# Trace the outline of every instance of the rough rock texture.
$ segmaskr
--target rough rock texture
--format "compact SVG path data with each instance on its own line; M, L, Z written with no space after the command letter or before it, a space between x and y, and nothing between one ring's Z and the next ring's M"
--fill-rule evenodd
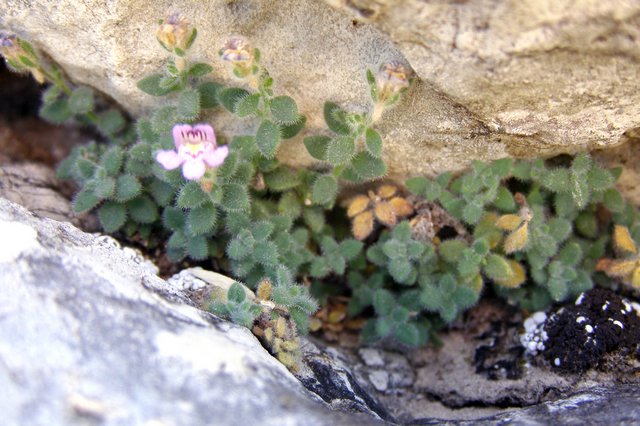
M60 183L56 180L54 172L49 167L36 163L22 163L18 164L0 164L0 196L23 206L39 216L61 221L69 221L75 225L82 224L87 230L87 225L93 224L92 229L97 229L97 224L95 220L90 220L91 216L83 216L83 220L73 212L72 206L68 199L59 193Z
M510 155L525 157L613 146L625 131L640 127L640 94L637 90L637 72L640 59L640 1L550 0L531 2L487 0L449 1L324 0L287 0L277 1L220 0L207 2L188 0L147 2L139 0L35 1L0 0L0 25L26 36L61 65L76 82L91 85L105 92L136 115L148 110L153 100L135 89L135 80L159 68L165 57L154 38L155 23L169 7L184 12L201 32L194 48L194 58L214 64L214 79L225 80L227 75L215 52L227 36L241 33L262 49L264 61L277 83L277 90L293 96L309 119L310 132L318 132L323 127L321 115L323 101L330 99L346 107L363 111L369 103L364 71L394 58L409 62L420 78L400 106L388 114L380 129L387 136L386 159L394 176L464 168L472 159L489 159ZM229 114L218 113L210 118L224 134L252 131L257 124L251 120L231 122ZM298 139L282 148L280 157L294 164L310 164Z
M85 234L68 224L36 218L17 205L0 198L0 234L4 238L0 250L0 407L4 424L58 425L81 424L175 425L193 424L245 425L250 424L279 425L370 424L376 420L333 413L310 393L278 362L266 352L248 330L219 320L188 305L188 299L156 276L157 268L130 249L121 250L112 238Z
M614 388L608 387L598 387L573 394L563 399L517 410L507 410L500 414L472 421L441 421L433 418L413 421L407 424L414 425L474 425L495 426L508 424L537 426L561 424L568 425L636 425L640 416L640 393L635 385L622 385Z

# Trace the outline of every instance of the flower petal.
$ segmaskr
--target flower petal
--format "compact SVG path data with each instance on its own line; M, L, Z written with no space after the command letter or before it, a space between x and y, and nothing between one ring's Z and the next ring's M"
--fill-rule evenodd
M178 148L185 143L184 138L184 134L192 129L191 125L185 124L177 124L172 128L172 132L176 148Z
M229 154L229 149L226 145L206 152L203 156L204 161L211 167L217 167L221 165Z
M162 166L164 168L168 170L172 170L180 166L185 160L173 150L165 150L159 151L156 155L156 159Z
M206 170L206 166L200 157L195 159L188 159L184 164L182 169L183 175L186 179L191 180L198 180L203 177Z
M194 126L193 125L193 130L196 131L200 131L204 133L207 141L212 143L215 147L216 143L216 139L213 127L211 125L207 124L198 124Z

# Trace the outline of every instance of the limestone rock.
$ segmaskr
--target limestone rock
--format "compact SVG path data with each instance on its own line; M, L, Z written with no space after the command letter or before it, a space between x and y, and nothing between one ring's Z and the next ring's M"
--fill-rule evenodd
M62 425L89 424L169 425L192 424L245 425L251 424L278 425L370 424L376 420L338 414L329 410L277 361L264 350L248 330L222 321L191 306L181 292L156 276L157 268L131 249L121 250L113 239L83 233L69 224L37 218L13 203L0 198L0 283L3 290L0 294L0 410L3 414L2 424Z
M228 36L242 34L262 50L263 61L276 81L276 91L293 96L308 119L309 133L323 132L322 104L329 99L347 108L364 111L370 102L363 71L390 60L403 60L413 66L419 79L400 106L389 112L379 127L387 141L385 156L394 177L462 169L475 159L487 160L505 156L528 157L612 146L619 142L622 134L640 125L640 93L637 89L637 73L640 56L640 5L639 1L558 0L529 2L481 0L441 2L369 0L279 1L218 0L207 2L184 0L171 2L171 7L184 13L197 26L200 35L193 49L193 58L214 64L214 79L231 84L216 51ZM163 16L169 3L134 0L97 1L39 0L32 2L1 1L0 25L27 37L60 64L75 82L98 88L135 115L147 112L156 100L136 90L136 80L162 66L165 54L153 37L157 20ZM207 117L226 136L255 131L256 121L232 119L229 114L217 112ZM279 156L290 164L309 165L311 161L298 139L283 145Z

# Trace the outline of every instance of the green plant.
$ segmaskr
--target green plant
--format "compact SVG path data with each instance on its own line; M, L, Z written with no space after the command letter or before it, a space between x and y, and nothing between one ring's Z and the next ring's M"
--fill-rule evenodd
M604 277L600 270L636 283L637 257L619 260L607 259L609 228L614 224L630 229L630 235L640 237L637 213L613 187L620 171L599 168L586 153L569 162L497 160L491 163L474 162L470 170L457 176L448 172L434 179L416 177L405 182L411 196L395 185L384 184L346 201L347 213L335 206L341 182L368 183L385 175L382 138L375 127L386 109L397 103L412 81L410 69L396 62L383 65L377 74L367 71L372 104L367 112L350 112L329 101L323 106L327 133L303 138L304 147L319 162L311 169L295 169L277 161L279 148L301 133L306 121L293 98L281 93L261 60L261 52L239 37L230 38L218 52L239 84L230 88L211 80L212 65L190 61L189 51L198 33L182 15L170 14L160 23L155 37L170 54L162 71L139 80L138 87L154 99L158 107L132 124L113 109L102 109L89 88L71 86L58 68L43 61L30 44L3 33L1 49L10 66L51 84L45 92L42 115L55 123L70 119L97 126L107 143L92 143L78 147L59 167L58 176L76 181L80 188L73 201L76 213L95 211L105 231L136 239L151 248L163 247L171 260L210 261L259 293L255 299L239 282L211 301L211 311L251 328L281 361L293 368L299 356L298 335L308 329L308 317L316 308L306 286L323 302L335 296L349 297L345 317L368 316L361 335L368 341L391 338L407 345L422 345L434 338L434 332L475 304L487 286L512 303L534 310L576 295ZM221 137L202 117L213 110L229 112L244 122L250 134Z
M328 127L339 135L322 156L326 163L315 170L297 170L279 163L276 155L281 144L296 136L305 125L306 120L291 97L276 93L274 81L262 64L259 51L240 38L231 38L218 53L241 83L236 87L226 87L207 78L213 68L209 64L191 61L189 52L197 37L197 30L180 14L170 14L157 26L156 39L170 53L162 71L140 79L137 87L155 99L159 107L132 125L114 111L97 111L93 93L89 88L71 86L56 66L45 67L29 43L5 35L6 42L14 51L3 50L11 64L16 63L18 69L31 71L37 79L51 83L44 96L43 116L57 123L73 118L84 124L93 124L100 128L107 143L93 143L76 148L57 170L60 178L74 180L80 188L73 202L76 213L95 211L105 232L136 239L149 247L162 246L173 261L188 257L196 262L215 258L221 267L254 288L266 280L276 283L271 299L296 323L295 334L306 331L307 317L315 307L306 294L306 290L283 271L290 271L295 276L325 277L330 274L341 276L362 252L362 242L336 236L333 229L326 226L326 212L334 206L340 178L363 182L384 174L381 137L372 126L384 110L398 101L400 94L408 85L408 69L398 64L387 66L377 78L368 72L374 101L373 114L347 113L329 102L325 108ZM219 107L255 124L255 133L232 137L225 143L209 124L200 122L205 112ZM214 305L217 312L246 326L258 320L261 314L234 286L230 291L226 303ZM272 347L283 337L280 326L275 326L273 336L264 336ZM313 155L319 146L306 140Z
M292 275L287 268L281 266L277 268L275 286L270 279L263 279L258 286L256 295L243 285L237 282L231 285L227 292L216 291L208 308L213 313L249 328L256 334L275 357L292 370L298 370L300 359L300 345L298 337L300 333L305 334L308 329L308 317L319 308L316 303L308 294L305 288L294 283Z

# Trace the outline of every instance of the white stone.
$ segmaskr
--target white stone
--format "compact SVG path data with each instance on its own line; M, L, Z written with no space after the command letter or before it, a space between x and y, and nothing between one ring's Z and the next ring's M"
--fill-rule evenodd
M5 242L0 245L0 263L8 263L14 261L24 252L36 249L39 245L37 238L38 234L36 230L24 224L12 221L0 220L0 239Z

